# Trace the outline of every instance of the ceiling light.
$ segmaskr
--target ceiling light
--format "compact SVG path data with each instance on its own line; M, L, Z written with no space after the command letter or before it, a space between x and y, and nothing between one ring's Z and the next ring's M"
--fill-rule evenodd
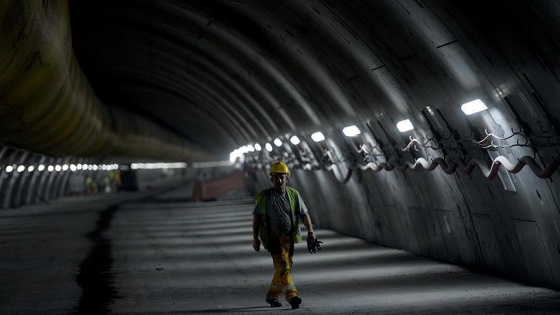
M247 148L249 152L254 152L255 150L254 146L250 144L246 146L248 147Z
M316 132L311 135L312 140L316 141L314 142L319 142L325 140L325 139L324 135L320 132Z
M259 145L258 143L254 145L255 150L260 151L261 151L262 147L261 148L260 143Z
M300 143L300 139L296 136L295 135L291 137L290 140L292 144L297 145Z
M396 124L398 130L401 132L405 132L414 129L414 128L410 120L408 119L400 121Z
M273 149L271 144L270 143L266 143L265 147L267 151L271 152Z
M353 125L352 126L348 126L344 128L343 129L343 133L348 137L353 137L359 135L361 132L357 126Z
M488 109L486 105L480 99L476 99L476 100L469 102L466 103L461 106L461 110L467 115L469 115Z
M280 147L282 145L282 141L278 138L277 137L274 141L274 144L278 147Z

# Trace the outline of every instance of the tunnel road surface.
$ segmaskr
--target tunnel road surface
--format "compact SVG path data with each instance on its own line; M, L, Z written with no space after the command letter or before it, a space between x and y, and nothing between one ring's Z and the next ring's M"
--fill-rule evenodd
M296 245L293 274L303 302L299 310L291 310L285 300L281 308L271 308L264 302L265 294L273 272L271 260L265 250L258 253L252 250L251 198L232 199L200 203L187 202L189 192L182 188L158 195L143 193L126 193L62 199L49 204L30 206L0 212L0 284L0 314L277 314L285 311L307 314L560 314L560 292L517 283L450 264L436 261L399 250L378 245L323 229L317 229L317 234L324 243L323 250L316 254L309 254L304 244Z

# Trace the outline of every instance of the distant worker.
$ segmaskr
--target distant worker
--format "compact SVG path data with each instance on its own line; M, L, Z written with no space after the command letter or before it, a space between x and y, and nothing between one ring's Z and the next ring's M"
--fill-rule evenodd
M317 240L308 211L300 195L296 189L286 186L290 173L287 165L281 161L271 165L269 174L273 187L263 190L255 195L255 208L253 212L253 249L259 253L261 244L271 254L274 267L274 274L265 300L272 307L280 307L279 297L284 289L286 301L291 305L292 309L297 309L302 302L291 276L294 250L294 244L302 241L300 230L300 221L304 224L308 232L307 244L309 252L314 253L321 249L321 242Z

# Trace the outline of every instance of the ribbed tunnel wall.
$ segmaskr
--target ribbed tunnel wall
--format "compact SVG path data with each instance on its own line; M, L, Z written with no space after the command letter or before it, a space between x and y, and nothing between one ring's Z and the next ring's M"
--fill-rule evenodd
M278 36L292 45L282 46L299 64L295 80L314 105L323 125L278 135L285 143L269 152L249 152L243 156L248 169L256 169L261 187L269 184L265 169L271 160L285 160L294 170L291 183L301 191L321 226L376 242L436 258L482 269L537 285L560 288L560 228L558 160L558 101L560 94L558 51L557 3L548 1L527 2L519 1L472 2L425 1L370 1L337 6L298 3L302 10L295 13L302 25L317 23L316 32L298 33L296 25ZM460 109L461 104L478 98L491 105L487 111L467 117ZM363 133L353 139L342 135L341 128L354 122ZM394 125L403 118L410 118L415 129L401 134ZM316 129L324 134L327 140L316 143L309 138ZM302 142L293 146L288 139L294 133ZM288 116L303 120L305 116L294 111ZM255 142L272 142L274 137Z
M2 33L0 40L0 140L4 144L58 157L71 156L90 157L107 155L152 158L163 160L186 159L203 159L207 157L198 148L188 145L186 141L170 131L139 115L121 108L108 106L95 94L76 59L72 47L70 20L68 3L64 1L31 1L23 4L18 1L0 1L0 26Z
M555 185L538 178L527 169L514 177L517 193L505 191L501 180L489 180L476 170L470 175L460 174L448 175L439 170L431 171L384 171L380 172L366 171L354 173L347 183L340 182L331 171L308 171L298 170L293 172L289 184L300 190L311 212L315 223L319 226L388 246L471 267L487 270L502 276L536 285L560 289L560 255L558 222L558 212L554 202L557 195L554 191ZM271 184L266 172L258 171L253 173L261 188Z

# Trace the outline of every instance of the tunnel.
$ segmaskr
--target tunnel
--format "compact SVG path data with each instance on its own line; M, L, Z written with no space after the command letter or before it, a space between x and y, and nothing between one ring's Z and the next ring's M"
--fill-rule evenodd
M392 314L465 313L515 313L554 314L560 312L560 179L558 175L560 139L560 3L553 0L344 0L122 0L38 1L0 0L0 194L1 312L8 314L125 314L270 313L263 296L271 269L270 257L251 249L251 215L255 207L253 196L271 186L270 166L281 160L290 169L289 184L304 199L323 249L310 257L303 246L295 248L294 273L302 279L303 310L313 314L376 313Z

